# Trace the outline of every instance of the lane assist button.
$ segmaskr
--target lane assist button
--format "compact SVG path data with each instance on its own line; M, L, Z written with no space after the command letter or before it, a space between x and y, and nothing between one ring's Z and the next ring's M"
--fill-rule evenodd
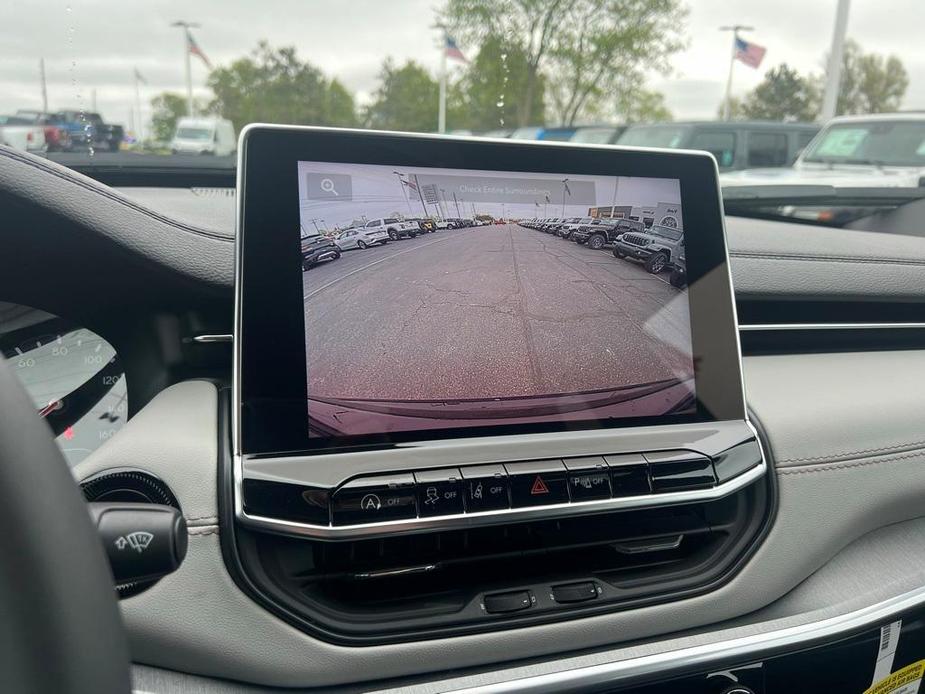
M336 491L332 498L332 515L334 525L347 525L416 518L415 488L414 475L410 474L359 478L349 482Z
M461 474L457 468L417 472L413 473L417 484L418 506L422 517L440 516L464 513L463 496L461 486Z
M569 502L567 475L565 467L561 460L543 460L517 463L504 464L511 479L511 493L512 503L515 508L520 507L565 503Z

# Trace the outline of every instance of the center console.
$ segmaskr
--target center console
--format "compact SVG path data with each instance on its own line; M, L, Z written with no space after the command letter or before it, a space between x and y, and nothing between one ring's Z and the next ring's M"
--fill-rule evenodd
M298 627L331 641L360 645L492 630L580 617L703 593L728 580L762 538L774 503L760 440L746 415L736 326L714 161L705 154L474 140L325 129L249 126L239 153L235 378L228 424L230 444L226 488L235 512L229 561L238 580L256 599Z

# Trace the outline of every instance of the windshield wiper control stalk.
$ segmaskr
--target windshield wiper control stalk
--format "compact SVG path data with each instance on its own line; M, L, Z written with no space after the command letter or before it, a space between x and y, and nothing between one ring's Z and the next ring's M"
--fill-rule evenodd
M156 579L171 573L179 567L186 555L188 541L186 521L180 511L170 506L141 503L88 503L91 517L98 531L117 585Z

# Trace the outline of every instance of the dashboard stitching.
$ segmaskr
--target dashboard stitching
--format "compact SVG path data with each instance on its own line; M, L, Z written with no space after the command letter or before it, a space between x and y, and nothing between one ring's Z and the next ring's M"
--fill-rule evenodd
M876 453L925 446L925 440L921 440L882 447L840 452L817 456L794 458L783 458L778 460L778 463L799 462L824 461L832 461L837 458L869 453Z
M809 262L824 262L854 264L874 264L920 266L925 267L925 262L917 259L887 258L855 258L843 256L834 256L816 255L812 256L792 254L753 253L741 252L731 252L730 256L734 258L772 260L787 260Z
M922 457L924 451L919 451L907 454L870 460L865 460L827 465L817 465L802 467L798 469L793 468L777 470L779 475L794 475L825 471L830 471L854 468L875 465Z
M160 222L186 232L225 242L234 242L233 237L226 234L184 224L173 219L159 214L100 186L92 185L64 171L60 171L39 161L33 161L4 146L0 146L0 155L16 161L69 182L95 194L105 197L123 206L134 210Z

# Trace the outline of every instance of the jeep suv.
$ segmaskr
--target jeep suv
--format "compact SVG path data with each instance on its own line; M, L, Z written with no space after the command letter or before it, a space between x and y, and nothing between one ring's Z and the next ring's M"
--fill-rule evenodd
M683 230L659 225L654 225L644 232L632 231L622 233L614 240L613 255L618 258L631 258L643 260L646 271L653 274L657 274L674 265L683 251Z
M577 218L568 218L560 225L556 231L557 235L563 238L567 239L571 238L572 234L582 226L590 224L594 221L591 217Z
M580 244L586 243L591 248L597 250L608 244L612 244L619 235L628 232L646 233L645 224L638 221L626 219L595 219L591 224L582 225L571 234L571 239Z
M407 221L396 218L385 218L383 219L375 219L366 223L365 228L367 232L374 231L384 230L389 234L389 238L394 241L403 238L414 238L423 231L418 223L413 221Z

